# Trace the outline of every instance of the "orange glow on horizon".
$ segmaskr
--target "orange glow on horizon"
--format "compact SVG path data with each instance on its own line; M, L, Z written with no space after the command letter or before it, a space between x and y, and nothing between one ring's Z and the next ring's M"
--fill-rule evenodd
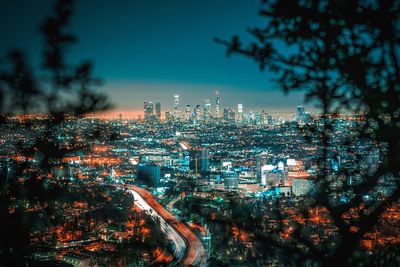
M122 115L122 119L139 119L139 118L143 119L144 115L144 113L143 109L134 109L130 110L109 110L101 112L91 113L93 114L87 114L86 117L92 117L92 116L96 117L100 116L106 119L119 119L119 116ZM165 117L165 111L169 111L167 110L162 110L161 114L161 118L164 119Z

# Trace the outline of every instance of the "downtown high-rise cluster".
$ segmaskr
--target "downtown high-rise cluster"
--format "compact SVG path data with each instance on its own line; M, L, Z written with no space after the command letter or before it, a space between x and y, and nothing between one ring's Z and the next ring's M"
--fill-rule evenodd
M201 104L197 104L193 106L186 104L187 105L181 104L180 95L175 94L173 100L173 106L164 112L164 116L162 118L161 105L160 101L152 102L148 101L144 102L144 121L149 122L160 122L163 120L167 122L177 121L195 124L203 122L218 121L236 123L246 123L262 125L263 124L273 124L274 121L271 115L267 113L263 110L259 111L248 110L248 113L244 112L244 104L238 103L236 109L232 108L221 108L219 95L216 98L213 106L211 99L203 99ZM298 121L302 123L307 121L310 117L309 113L306 112L304 107L299 106L297 112Z

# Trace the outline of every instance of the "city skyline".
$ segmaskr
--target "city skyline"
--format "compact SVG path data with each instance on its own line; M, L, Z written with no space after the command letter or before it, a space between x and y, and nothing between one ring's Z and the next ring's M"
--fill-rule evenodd
M110 100L116 102L115 111L132 111L136 113L142 110L143 101L160 101L166 107L172 108L173 100L173 95L180 94L182 103L188 104L192 106L201 103L203 99L215 99L217 96L217 91L221 102L221 106L232 108L236 106L239 100L248 108L253 109L264 109L274 111L291 111L295 106L307 104L303 100L304 94L300 92L292 92L287 95L279 90L269 90L261 91L255 90L239 91L232 87L226 87L203 84L191 84L171 83L167 82L163 83L158 83L140 82L132 84L125 82L117 82L114 84L109 84L108 86L115 89L110 97Z
M206 98L194 100L193 99L189 102L182 102L187 99L182 100L182 95L176 94L170 95L166 102L159 101L157 97L151 98L144 98L139 109L113 109L99 113L111 118L120 118L121 116L126 119L135 119L139 118L146 119L146 116L164 120L167 119L167 113L177 117L186 118L196 112L196 109L200 109L202 113L205 108L206 102L208 107L209 113L212 118L223 118L225 110L232 111L238 114L264 113L265 114L286 114L285 119L296 113L296 107L303 107L315 114L318 111L310 105L302 104L296 105L296 101L291 104L293 105L282 108L276 108L269 106L259 107L252 105L243 104L243 102L232 103L229 105L221 105L221 96L218 90L211 98Z

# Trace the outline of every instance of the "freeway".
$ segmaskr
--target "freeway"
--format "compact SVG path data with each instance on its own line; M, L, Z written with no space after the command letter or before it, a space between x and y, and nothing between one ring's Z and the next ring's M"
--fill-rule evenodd
M135 202L141 209L149 211L153 216L156 215L159 219L161 224L161 228L167 236L175 245L175 256L177 260L177 265L182 266L206 266L206 255L204 247L201 241L187 225L179 221L154 199L154 197L145 189L134 186L125 186L133 195L135 199Z
M131 188L128 188L129 192L133 195L135 200L135 204L142 210L149 212L153 217L157 217L160 223L161 230L165 233L168 239L172 241L175 245L174 250L174 255L178 262L182 260L185 255L186 249L186 245L185 241L165 219L155 211L155 209L151 206L148 203L138 192Z

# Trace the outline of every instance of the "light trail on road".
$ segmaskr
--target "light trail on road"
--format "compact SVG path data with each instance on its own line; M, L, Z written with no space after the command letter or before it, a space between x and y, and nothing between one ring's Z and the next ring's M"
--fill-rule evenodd
M148 212L153 216L157 216L161 224L161 229L175 245L175 249L174 253L177 260L176 264L180 266L206 266L206 255L204 247L199 237L185 224L178 220L154 199L154 197L145 189L134 186L127 185L125 186L134 197L135 201L139 208Z

